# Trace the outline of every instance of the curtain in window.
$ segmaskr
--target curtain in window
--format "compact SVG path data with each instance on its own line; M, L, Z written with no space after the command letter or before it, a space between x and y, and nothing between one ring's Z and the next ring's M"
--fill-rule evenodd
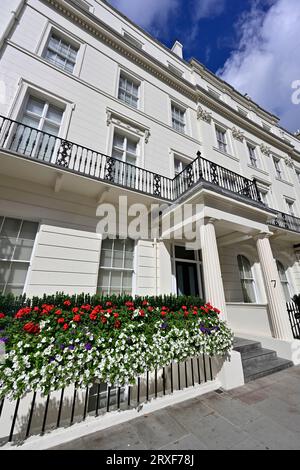
M242 288L244 303L256 303L256 298L254 284L254 280L250 262L245 256L239 254L238 258L238 263L240 275L241 284Z

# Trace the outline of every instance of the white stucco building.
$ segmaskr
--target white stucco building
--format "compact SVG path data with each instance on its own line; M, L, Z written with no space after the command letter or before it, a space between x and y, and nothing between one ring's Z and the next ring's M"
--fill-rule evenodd
M235 332L252 337L274 338L290 344L292 333L285 304L300 289L299 245L300 241L300 139L282 129L277 118L215 76L196 60L185 62L181 43L176 42L170 51L102 0L1 0L0 23L0 292L25 293L29 296L62 291L69 293L131 293L135 295L154 295L174 293L199 294L219 307ZM176 239L176 225L156 237L140 240L103 240L97 229L99 204L108 203L118 206L120 196L127 196L129 204L166 204L171 214L187 203L198 204L197 215L201 250L189 251L184 249L185 240ZM289 354L281 350L281 356L289 358Z

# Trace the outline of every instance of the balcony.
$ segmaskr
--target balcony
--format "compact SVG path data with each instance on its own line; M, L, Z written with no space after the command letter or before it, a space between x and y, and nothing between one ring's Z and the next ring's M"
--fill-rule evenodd
M41 164L56 168L124 188L138 192L171 202L176 201L201 184L215 191L223 192L228 196L242 199L263 206L255 181L246 178L203 158L199 151L195 160L173 179L168 178L161 175L119 160L69 141L7 118L0 115L0 147L3 151L12 153L22 158L35 161Z
M270 219L269 224L276 227L294 232L296 232L300 233L300 218L281 212L278 212L277 217L275 218Z

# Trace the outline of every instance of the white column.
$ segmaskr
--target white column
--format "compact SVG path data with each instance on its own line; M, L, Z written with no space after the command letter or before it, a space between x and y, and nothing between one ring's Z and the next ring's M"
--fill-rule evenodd
M256 239L257 248L265 286L268 302L269 311L274 337L283 340L292 340L293 336L287 310L285 298L278 272L275 260L274 259L270 243L268 234L261 234Z
M223 320L227 320L227 315L225 297L222 277L215 230L214 224L215 220L209 219L205 224L200 227L200 233L202 253L203 271L206 301L208 301L215 307L222 311L220 316Z

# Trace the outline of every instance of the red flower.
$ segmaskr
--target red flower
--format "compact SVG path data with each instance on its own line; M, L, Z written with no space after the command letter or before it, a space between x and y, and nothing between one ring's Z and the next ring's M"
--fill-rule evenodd
M65 300L63 304L66 306L70 306L71 305L71 301L70 300L66 300L66 302Z
M114 311L111 309L107 309L107 313L110 314Z
M59 324L65 323L65 319L63 318L59 318L57 321L58 325Z
M107 322L107 318L103 316L102 315L100 319L103 324L106 324Z
M146 300L144 300L142 304L143 306L147 306L148 305L148 301Z
M53 310L55 308L54 305L43 304L42 307L43 310L48 313L49 312Z
M184 312L184 316L186 319L189 315L189 312L187 311Z
M0 313L0 319L1 319L5 318L5 314L4 313Z
M97 314L92 312L89 316L92 321L98 320L97 319Z
M114 313L113 317L114 315L114 318L118 318L119 316L119 314L118 313Z
M154 308L150 306L149 305L148 310L150 313L153 312Z
M130 308L134 308L134 303L131 301L127 301L125 304L126 307Z
M87 304L86 305L82 305L81 307L81 311L82 310L88 311L91 310L91 305Z
M112 302L106 302L106 306L109 307L113 306L112 305Z
M76 314L79 312L79 308L78 307L74 307L72 310L73 313Z
M140 310L139 312L139 316L144 317L145 317L145 311L144 310Z
M114 323L114 327L117 329L119 329L121 326L121 321L120 320L116 320Z
M209 313L209 310L205 307L201 307L201 311L207 314Z
M188 310L186 306L182 306L182 310Z
M61 315L62 314L62 310L58 309L60 310L56 310L55 313L55 315Z
M73 319L74 322L80 322L81 320L81 316L77 314L77 315L74 316Z
M198 315L198 311L194 310L193 313L193 315Z
M222 313L221 312L219 309L215 308L214 307L213 311L218 314Z
M165 311L161 311L161 315L164 316L168 315L167 314L167 312Z
M35 312L39 312L39 307L35 306L37 307L34 307L33 311Z
M31 309L30 307L27 307L20 309L15 316L15 318L21 318L25 315L29 315L31 313Z
M23 328L24 331L30 334L38 334L40 331L39 325L34 324L33 322L28 322L30 323L26 323Z
M167 311L168 309L168 308L164 306L160 309L163 311Z
M65 330L66 331L69 327L69 325L65 323L63 326L63 330Z

